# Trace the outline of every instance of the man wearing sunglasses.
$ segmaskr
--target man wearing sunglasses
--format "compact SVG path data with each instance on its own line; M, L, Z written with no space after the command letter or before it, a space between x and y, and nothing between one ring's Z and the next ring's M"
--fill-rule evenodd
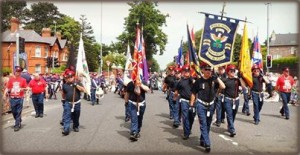
M280 111L281 115L284 116L288 120L290 116L288 105L287 105L290 101L292 86L293 86L295 82L292 76L289 75L289 69L288 67L284 67L282 70L283 73L282 74L278 79L276 83L276 87L275 88L279 93L282 99L283 106L282 107Z
M263 76L260 69L257 65L253 65L252 70L253 85L251 89L253 104L253 108L254 114L253 119L254 117L254 124L257 125L259 124L260 120L260 112L262 108L263 104L263 100L264 96L263 91L263 83L269 84L269 80Z
M224 94L224 104L225 110L227 117L228 130L230 134L230 137L234 137L236 134L235 128L234 125L235 118L238 110L239 104L239 88L241 85L244 89L245 85L245 83L242 78L238 77L240 76L236 77L235 78L236 66L232 64L229 64L226 69L227 77L224 81L223 81L225 85Z
M210 152L211 148L210 145L211 145L209 136L210 128L213 116L214 108L214 100L218 89L224 89L225 87L224 83L220 80L217 75L213 74L213 72L212 67L204 62L203 61L200 65L201 71L203 72L203 76L202 77L197 79L192 87L191 92L192 92L190 102L190 106L192 107L196 107L197 114L199 119L200 125L201 134L200 139L200 145L205 148L205 152Z

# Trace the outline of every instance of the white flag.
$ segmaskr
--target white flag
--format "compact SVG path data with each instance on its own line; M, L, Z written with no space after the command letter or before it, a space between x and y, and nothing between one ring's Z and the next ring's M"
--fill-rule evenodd
M82 33L81 35L79 45L78 53L77 57L76 72L77 77L78 77L83 85L83 86L86 90L88 95L90 95L91 83L90 74L89 76L89 71L85 55L84 47L82 37Z
M132 59L130 51L129 43L128 42L127 53L126 58L126 62L124 72L124 77L123 75L124 81L124 85L126 86L131 80L131 75L129 71L132 71L133 67L132 69Z

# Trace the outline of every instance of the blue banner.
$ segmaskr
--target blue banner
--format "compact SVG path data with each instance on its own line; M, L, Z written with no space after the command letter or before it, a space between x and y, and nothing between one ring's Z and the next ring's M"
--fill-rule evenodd
M25 52L23 53L19 53L19 66L28 71L29 67L28 69L29 66L28 65L28 60L27 53ZM17 63L16 53L14 53L13 58L14 62L13 60L13 73L15 70L15 66L18 66Z
M235 20L230 18L226 18L221 20L221 17L219 16L210 15L206 15L205 23L199 50L199 56L200 60L205 62L212 66L216 67L225 65L230 63L232 59L233 53L234 44L235 36L239 20Z

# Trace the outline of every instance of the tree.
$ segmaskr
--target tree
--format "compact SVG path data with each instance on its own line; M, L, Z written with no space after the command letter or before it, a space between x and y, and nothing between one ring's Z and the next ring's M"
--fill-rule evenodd
M36 3L33 3L31 6L31 11L27 13L27 17L29 17L25 20L27 21L25 28L26 29L32 29L41 34L42 28L51 27L49 26L55 25L54 21L58 21L58 19L62 17L62 15L58 10L58 9L53 3L45 2L40 2Z
M10 19L13 17L15 17L19 19L21 23L24 23L25 17L29 10L26 8L27 4L26 1L21 0L19 1L6 0L6 1L1 2L1 8L2 12L1 13L2 19L1 28L1 32L3 32L8 29L10 28Z
M140 23L140 26L143 27L143 34L145 42L146 56L147 60L151 60L154 54L155 54L159 51L161 56L165 50L165 46L167 42L167 35L163 32L161 27L164 25L166 26L166 17L169 16L163 14L158 10L154 7L157 7L157 3L149 1L139 1L137 2L129 2L128 5L130 5L129 14L125 19L124 27L125 25L125 30L117 39L120 41L124 51L125 52L128 40L130 44L132 50L133 48L136 37L136 32L137 22Z
M63 38L65 38L69 41L76 47L80 46L79 45L79 41L80 37L81 26L79 22L68 16L64 15L63 14L62 18L58 19L57 21L57 25L56 27L57 31L60 31ZM53 25L49 28L53 28L54 25Z

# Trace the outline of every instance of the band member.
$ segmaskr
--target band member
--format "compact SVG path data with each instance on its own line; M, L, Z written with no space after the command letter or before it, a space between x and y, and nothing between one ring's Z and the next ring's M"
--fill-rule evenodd
M288 105L287 105L290 101L291 92L292 86L293 86L295 82L292 76L289 75L289 69L288 67L284 67L282 70L283 73L282 74L278 79L276 83L276 87L275 89L279 92L282 99L283 106L282 107L280 111L281 115L284 116L288 120L290 116Z
M63 84L62 91L62 98L66 99L65 100L63 104L64 109L63 114L63 129L62 134L66 136L67 135L69 134L70 130L70 126L71 116L73 120L73 128L74 132L79 132L79 121L81 106L80 92L85 92L86 94L86 91L82 84L78 82L75 81L75 72L73 71L68 71L66 74L66 83ZM72 117L71 115L71 111L72 113ZM74 109L74 112L72 112L73 111Z
M212 67L207 64L203 62L200 65L203 75L201 78L198 78L191 89L192 93L190 101L190 106L192 107L196 107L198 118L199 118L201 134L200 139L200 145L205 148L205 152L210 152L211 148L211 144L209 136L210 128L212 120L214 110L214 100L218 89L224 89L225 87L224 83L220 80L217 75L213 75L212 73L213 73ZM194 104L195 100L197 100L195 105Z
M224 123L225 115L224 98L224 90L218 90L218 93L215 100L216 115L216 119L215 123L212 123L218 127L221 125L221 122ZM217 74L219 78L223 81L227 78L227 76L225 72L225 68L224 66L220 66L219 68L218 66L218 70Z
M181 78L181 68L177 67L175 70L175 75L176 79L174 85L174 90L173 88L174 93L173 97L174 109L174 119L173 126L174 128L178 128L181 122L181 105L179 104L179 100L175 93L176 88Z
M21 123L22 121L21 116L23 107L24 95L24 94L27 89L26 79L22 78L21 76L22 68L18 66L15 67L15 72L14 76L10 77L8 82L4 91L4 94L9 94L9 100L12 114L15 120L14 130L15 132L20 130L21 128ZM6 95L3 95L3 99L6 100Z
M45 95L47 99L49 96L48 97L47 83L42 79L38 73L33 73L33 77L35 78L30 81L28 86L31 88L32 94L32 100L34 107L36 113L35 118L41 117L42 119L44 112L44 97ZM46 94L43 93L45 92Z
M164 80L163 88L163 92L167 92L167 98L169 105L170 117L168 118L173 119L174 117L174 109L175 101L173 99L175 87L175 83L176 79L175 74L174 66L169 66L169 74Z
M228 126L228 130L230 134L230 137L234 137L236 134L235 128L234 125L235 118L238 110L239 104L239 88L240 86L245 87L245 83L240 76L237 78L235 77L236 67L235 65L231 64L229 64L226 69L227 77L223 82L224 82L226 88L224 90L224 104L225 110L227 117Z
M189 138L189 136L191 133L192 126L194 121L195 113L195 108L194 108L189 105L191 94L191 89L194 81L192 77L190 75L190 69L189 65L184 65L182 68L182 75L183 77L178 83L175 90L175 94L174 96L179 98L179 104L181 105L181 109L183 125L183 132L184 130L183 137L181 137L185 140Z
M126 92L128 97L128 103L130 114L131 120L130 135L130 139L133 141L137 141L140 136L140 133L143 121L143 116L146 108L145 95L146 92L149 91L149 87L145 84L142 84L140 80L133 80L135 81L131 81L127 84L127 88Z
M253 119L254 117L254 124L257 125L259 124L260 120L260 112L262 108L263 104L263 100L264 96L263 91L263 84L264 82L268 84L269 82L269 80L262 75L260 68L256 65L255 64L252 68L253 88L252 86L251 90L253 103L254 114Z

